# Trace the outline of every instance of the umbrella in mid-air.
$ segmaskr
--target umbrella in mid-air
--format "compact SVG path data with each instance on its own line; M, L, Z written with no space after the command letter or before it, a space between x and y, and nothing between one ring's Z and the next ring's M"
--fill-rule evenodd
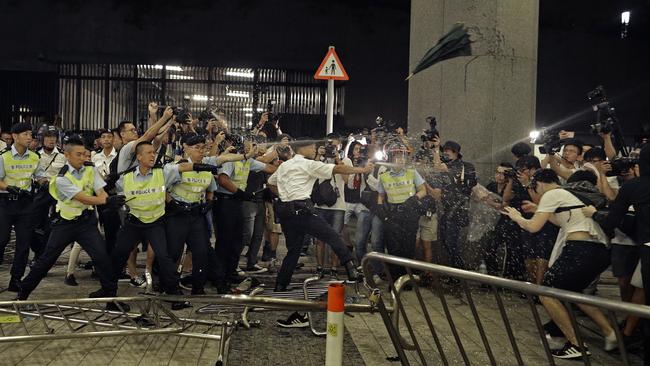
M441 38L435 46L429 49L406 79L407 80L417 73L441 61L460 56L466 56L471 55L471 41L467 30L463 23L458 23L446 34Z

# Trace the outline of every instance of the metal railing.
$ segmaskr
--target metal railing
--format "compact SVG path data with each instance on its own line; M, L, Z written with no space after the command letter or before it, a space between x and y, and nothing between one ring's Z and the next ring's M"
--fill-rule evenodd
M392 312L388 307L383 296L371 296L371 303L378 309L402 366L411 364L405 351L411 350L415 351L420 362L424 365L432 362L426 358L414 330L414 326L407 313L401 295L406 285L412 287L418 304L435 345L439 359L434 362L449 365L448 355L441 342L440 323L435 325L421 291L419 276L415 275L414 271L431 273L435 276L445 276L459 280L460 288L465 297L490 364L496 365L497 361L468 283L477 283L490 287L510 345L518 365L523 365L524 361L499 289L509 290L526 294L532 317L549 364L556 365L541 321L540 314L532 296L540 296L558 299L567 308L571 323L579 343L583 344L583 338L572 304L590 305L605 311L617 336L622 363L629 366L629 361L621 333L616 323L616 312L650 319L650 307L606 299L558 289L448 267L379 253L371 252L363 258L362 265L367 285L376 292L380 292L379 286L373 281L372 262L382 262L389 282L388 288L393 302ZM459 330L455 322L442 286L437 282L433 289L440 301L446 320L463 363L470 365L470 357L463 344ZM407 273L393 282L388 266L403 267ZM401 335L399 323L400 316L409 334L410 341ZM589 358L583 349L582 358L585 365L590 365Z

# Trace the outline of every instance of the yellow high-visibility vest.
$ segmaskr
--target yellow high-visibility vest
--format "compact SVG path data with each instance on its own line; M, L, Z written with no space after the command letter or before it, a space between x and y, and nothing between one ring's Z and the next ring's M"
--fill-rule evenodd
M56 176L49 182L49 192L56 201L57 199L56 210L63 219L72 220L80 216L84 210L92 210L93 206L86 205L75 199L63 200L58 196L58 192L56 188L56 181L58 177ZM86 166L81 178L82 179L78 179L69 172L65 173L64 177L68 179L84 193L90 196L94 195L94 170Z
M405 201L416 193L415 178L416 174L414 169L406 169L403 175L399 176L392 176L389 171L382 173L379 177L387 196L387 201L392 204L400 204L405 202Z
M144 223L151 223L157 220L165 214L165 181L162 168L152 168L152 178L145 180L135 181L135 171L129 172L123 176L125 198L131 214Z

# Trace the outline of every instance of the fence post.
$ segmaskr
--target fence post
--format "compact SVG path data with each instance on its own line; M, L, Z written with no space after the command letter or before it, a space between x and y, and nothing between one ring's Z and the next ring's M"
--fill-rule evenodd
M343 353L344 325L344 313L345 291L345 287L343 283L331 283L328 288L327 317L326 360L326 366L338 366L342 365Z

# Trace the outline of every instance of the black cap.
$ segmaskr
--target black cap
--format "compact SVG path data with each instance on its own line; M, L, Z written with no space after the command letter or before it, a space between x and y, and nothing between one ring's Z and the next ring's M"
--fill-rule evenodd
M29 123L23 122L21 123L20 123L13 125L11 129L11 133L19 134L27 131L31 131L32 130L32 126Z
M442 148L444 149L442 150L449 149L457 153L460 159L462 156L460 153L461 149L461 145L458 143L454 141L448 140L450 141L445 142Z

